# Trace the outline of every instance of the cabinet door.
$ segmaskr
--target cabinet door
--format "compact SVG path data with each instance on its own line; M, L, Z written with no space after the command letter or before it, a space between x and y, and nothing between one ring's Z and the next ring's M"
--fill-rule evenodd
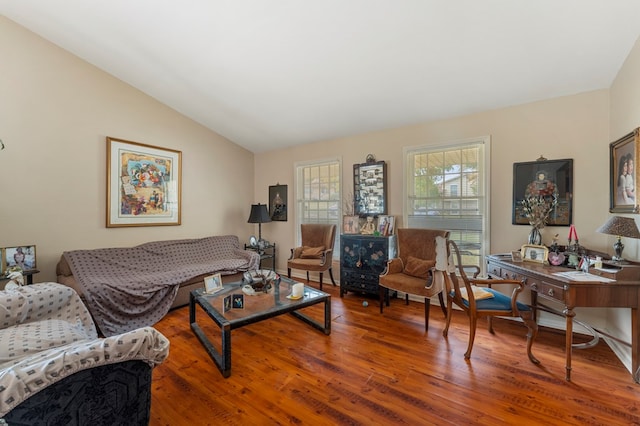
M365 273L369 273L378 274L382 272L386 266L388 251L388 242L387 238L371 238L362 237L358 238L349 238L343 239L344 244L342 254L341 252L343 265L348 268L356 268Z

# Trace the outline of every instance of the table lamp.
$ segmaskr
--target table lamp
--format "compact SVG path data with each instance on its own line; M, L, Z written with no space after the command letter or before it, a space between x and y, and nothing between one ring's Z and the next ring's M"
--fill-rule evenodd
M611 216L607 221L607 222L597 229L597 232L616 236L617 240L613 246L615 254L611 259L618 262L624 261L622 254L625 245L621 241L621 237L633 238L640 239L640 232L633 218L617 216Z
M258 203L259 204L252 204L251 209L250 216L247 223L259 223L259 237L258 242L262 241L261 234L261 224L263 223L272 222L268 212L266 204L262 204Z

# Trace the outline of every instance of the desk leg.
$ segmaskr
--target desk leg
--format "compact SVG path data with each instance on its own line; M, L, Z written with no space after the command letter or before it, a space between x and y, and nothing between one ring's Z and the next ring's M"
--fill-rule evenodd
M632 326L631 334L632 342L631 346L632 352L632 367L631 371L633 379L636 383L640 383L640 362L639 355L640 345L638 333L640 332L640 317L638 314L638 308L631 308Z
M565 345L566 359L566 375L565 377L567 381L571 381L571 366L572 348L573 326L573 317L575 317L575 312L571 309L567 307L562 311L566 318L566 341Z

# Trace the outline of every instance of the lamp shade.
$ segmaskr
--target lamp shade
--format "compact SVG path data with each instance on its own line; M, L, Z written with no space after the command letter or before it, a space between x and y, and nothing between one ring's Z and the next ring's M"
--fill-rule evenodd
M251 209L250 216L247 223L263 223L272 222L268 212L266 204L252 204Z
M625 260L622 256L624 245L621 241L621 237L636 238L640 238L640 233L633 218L613 216L607 220L607 222L597 229L597 232L611 235L615 235L617 239L613 246L615 254L611 259L615 261L622 262Z
M607 222L597 229L597 232L622 237L633 238L640 239L640 232L636 224L635 219L627 217L615 216L611 216L607 221Z

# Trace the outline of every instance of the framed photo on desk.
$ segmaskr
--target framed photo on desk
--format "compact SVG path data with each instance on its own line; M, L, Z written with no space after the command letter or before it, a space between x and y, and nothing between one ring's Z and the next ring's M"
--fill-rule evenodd
M534 245L524 244L521 249L522 260L525 261L541 263L546 263L548 259L549 250L546 246L540 245Z

